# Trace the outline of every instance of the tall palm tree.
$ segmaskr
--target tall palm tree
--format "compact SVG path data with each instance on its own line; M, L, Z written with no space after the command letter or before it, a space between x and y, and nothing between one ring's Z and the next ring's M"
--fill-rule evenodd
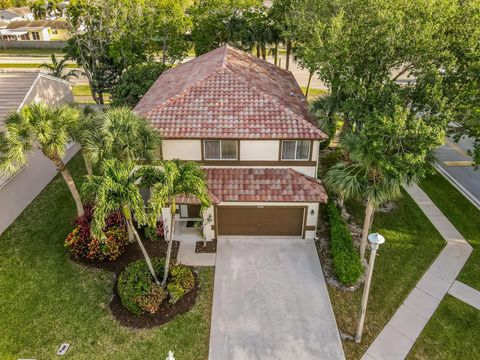
M192 196L197 198L200 202L202 210L210 206L210 199L207 184L204 173L197 163L190 161L183 162L179 160L168 160L160 163L162 169L154 175L151 197L149 201L149 209L150 223L155 224L158 217L161 213L163 208L170 207L170 223L168 228L168 243L164 273L162 281L162 286L166 285L170 261L174 229L174 221L176 210L176 197L182 195Z
M121 211L127 223L127 227L129 234L133 234L141 250L155 283L160 284L153 267L149 256L134 226L133 221L134 215L138 225L144 225L146 222L146 216L144 204L138 185L141 175L135 163L131 161L120 161L113 159L103 161L101 175L89 175L82 187L82 192L86 200L94 203L94 212L91 227L92 235L100 239L106 238L102 230L106 225L105 220L108 215L117 210Z
M72 70L65 72L67 65L66 61L68 61L68 57L65 57L59 61L58 60L55 54L51 54L51 63L44 62L39 66L42 68L46 68L48 71L48 75L59 78L63 80L68 80L73 77L78 78L81 72L77 70Z
M45 156L53 162L64 179L75 201L78 215L83 215L84 211L80 195L73 179L62 159L66 151L67 145L71 139L71 131L78 121L79 113L77 109L67 105L54 107L41 103L24 106L19 112L14 112L8 115L5 121L6 132L0 134L0 172L12 174L27 162L27 153L34 148L40 149Z
M366 200L365 217L362 232L362 239L360 249L360 258L363 259L365 254L367 239L373 220L374 211L379 206L390 201L397 199L401 196L401 186L405 184L401 179L388 176L382 171L381 167L377 165L375 159L370 158L367 154L362 151L354 135L346 135L342 140L342 146L348 155L348 159L340 162L333 166L327 173L325 179L326 185L335 192L343 199L355 198Z
M158 132L150 126L147 120L125 107L120 107L116 108L111 108L104 112L85 117L85 122L79 132L78 138L84 154L88 161L95 165L99 165L105 159L116 159L122 161L132 161L136 162L143 161L153 161L158 155L161 140Z

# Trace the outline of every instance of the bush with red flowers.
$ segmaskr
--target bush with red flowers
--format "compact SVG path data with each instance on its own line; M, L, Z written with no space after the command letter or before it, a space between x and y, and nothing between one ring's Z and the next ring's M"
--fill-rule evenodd
M82 258L92 260L97 260L101 261L108 260L112 261L122 255L128 242L128 237L125 222L120 212L115 212L108 216L104 230L105 235L105 239L100 240L91 236L90 226L93 216L93 207L86 207L84 215L77 218L75 222L77 226L67 237L65 241L65 245L70 251L75 258Z

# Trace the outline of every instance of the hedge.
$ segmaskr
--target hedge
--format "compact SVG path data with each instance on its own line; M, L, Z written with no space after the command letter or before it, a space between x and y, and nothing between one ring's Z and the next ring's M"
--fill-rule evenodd
M331 252L333 261L333 265L335 274L341 283L345 285L350 285L356 282L359 278L363 271L359 256L353 245L352 237L349 230L338 209L332 200L328 205L328 215L330 227L331 241Z

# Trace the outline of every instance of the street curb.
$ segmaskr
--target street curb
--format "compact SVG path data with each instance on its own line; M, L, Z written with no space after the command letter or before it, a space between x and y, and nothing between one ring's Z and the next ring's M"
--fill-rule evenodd
M458 190L479 210L480 210L480 200L479 200L462 185L451 175L437 163L435 163L435 167L440 174L445 178Z

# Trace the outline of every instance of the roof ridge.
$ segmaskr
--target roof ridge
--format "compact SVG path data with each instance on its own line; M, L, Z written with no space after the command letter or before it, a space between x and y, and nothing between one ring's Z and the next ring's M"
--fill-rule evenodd
M141 115L146 116L152 112L155 111L162 109L163 107L177 99L182 97L191 91L192 88L202 85L205 82L210 78L219 73L222 68L223 67L220 67L205 77L201 79L198 80L189 86L188 86L183 90L175 95L169 98L164 102L152 108L148 111ZM156 80L158 81L159 80L161 76ZM172 68L168 70L172 70L174 68Z
M241 75L239 75L226 67L225 66L225 70L229 71L233 76L242 80L244 84L249 86L249 88L255 89L265 97L272 100L274 102L278 105L285 111L290 114L291 114L296 118L307 124L315 130L317 130L323 133L322 131L311 122L306 119L290 109L274 97L263 90L259 88L253 84L247 81L245 77Z

